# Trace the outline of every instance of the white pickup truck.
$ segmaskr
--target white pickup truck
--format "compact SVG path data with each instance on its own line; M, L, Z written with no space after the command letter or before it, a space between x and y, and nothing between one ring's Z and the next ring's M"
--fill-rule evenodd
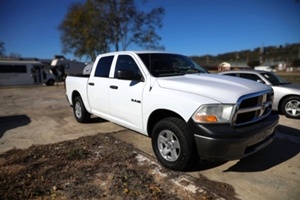
M259 150L271 143L279 119L278 115L271 112L272 108L273 92L271 87L248 80L225 76L209 74L202 68L185 56L177 54L162 52L141 51L137 52L125 51L102 54L97 57L93 65L84 71L90 76L68 76L66 80L66 92L68 100L73 109L76 120L82 123L87 122L92 114L130 129L147 136L151 137L153 150L159 161L165 166L174 170L185 170L191 161L199 158L215 160L233 160L242 158Z

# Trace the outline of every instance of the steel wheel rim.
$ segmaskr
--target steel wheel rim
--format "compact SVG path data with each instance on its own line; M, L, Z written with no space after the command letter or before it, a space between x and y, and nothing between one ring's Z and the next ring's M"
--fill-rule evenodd
M287 102L285 106L285 109L288 114L292 116L300 116L300 101L296 100L291 100Z
M76 102L75 107L75 114L77 118L81 118L82 114L81 110L82 112L82 109L79 102Z
M168 130L164 130L159 133L157 141L158 147L158 149L162 157L166 160L172 162L176 161L180 155L181 151L181 149L179 141L175 134L171 131Z

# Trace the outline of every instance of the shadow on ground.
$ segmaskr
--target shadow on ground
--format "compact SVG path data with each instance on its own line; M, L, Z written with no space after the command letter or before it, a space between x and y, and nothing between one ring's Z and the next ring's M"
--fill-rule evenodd
M0 138L2 138L2 137L7 130L16 128L22 126L28 125L31 121L29 117L26 115L15 115L13 116L4 116L0 117Z
M89 124L98 123L109 122L107 120L97 117L93 117L86 123Z
M282 163L292 158L297 155L300 151L300 135L299 130L284 126L279 125L274 140L270 145L258 152L254 154L244 158L240 160L234 165L230 167L223 172L253 172L264 171ZM222 165L227 162L199 161L201 162L194 162L188 171L200 171L214 168Z

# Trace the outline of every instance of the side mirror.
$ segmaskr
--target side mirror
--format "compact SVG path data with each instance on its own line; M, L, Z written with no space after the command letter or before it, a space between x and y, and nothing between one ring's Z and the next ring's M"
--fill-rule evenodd
M140 75L136 75L132 72L134 71L128 70L118 70L117 73L117 78L119 79L128 80L132 80L143 81L141 76Z
M256 81L259 83L265 84L265 82L264 81L259 79L259 80Z

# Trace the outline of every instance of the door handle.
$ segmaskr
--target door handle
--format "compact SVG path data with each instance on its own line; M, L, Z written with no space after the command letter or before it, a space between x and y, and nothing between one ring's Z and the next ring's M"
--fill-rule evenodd
M118 86L111 85L110 88L113 89L118 89Z
M87 83L91 86L94 86L95 84L91 82Z

